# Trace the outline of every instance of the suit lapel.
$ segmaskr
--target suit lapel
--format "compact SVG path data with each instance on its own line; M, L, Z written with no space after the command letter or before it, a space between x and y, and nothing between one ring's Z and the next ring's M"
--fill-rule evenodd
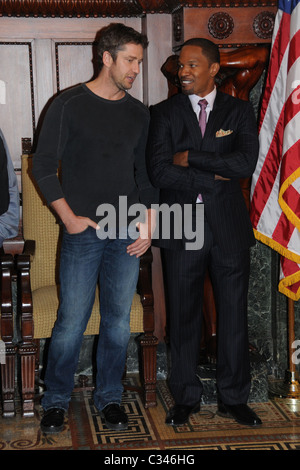
M226 95L217 91L217 93L213 109L209 116L204 137L203 139L200 129L198 121L188 96L180 93L179 111L189 131L190 138L192 139L192 145L194 149L201 150L202 145L206 138L213 138L217 130L221 128L227 113L228 113L228 107L226 104Z
M228 111L226 104L223 102L225 101L223 93L217 92L216 98L215 100L213 109L209 116L204 137L204 139L213 137L216 131L220 129L226 115Z
M184 120L189 131L189 134L192 140L193 148L200 149L202 144L202 137L196 115L191 104L189 97L186 95L182 94L182 106L181 111L183 119Z

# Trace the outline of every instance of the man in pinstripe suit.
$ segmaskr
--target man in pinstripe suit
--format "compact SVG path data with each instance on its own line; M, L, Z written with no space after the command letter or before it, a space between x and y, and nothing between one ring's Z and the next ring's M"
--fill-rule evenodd
M160 203L179 204L184 212L185 204L192 204L195 215L197 203L204 203L204 243L202 248L195 250L185 249L185 240L172 237L168 239L159 238L166 279L166 291L170 315L171 368L169 383L175 404L167 416L166 423L174 426L186 423L190 415L198 411L202 393L202 384L196 375L201 337L203 291L205 272L209 269L213 285L218 315L218 350L217 367L218 411L222 416L231 417L240 423L253 426L261 424L261 420L247 405L250 388L250 367L248 349L247 318L247 298L249 274L249 247L255 243L252 227L239 183L240 178L250 177L255 169L258 153L257 127L251 104L215 90L215 77L219 70L220 57L218 47L206 39L195 38L184 43L179 58L179 77L182 89L181 93L153 107L149 135L148 148L149 170L153 184L160 189ZM200 98L205 100L206 109L200 112ZM206 121L202 129L203 117Z

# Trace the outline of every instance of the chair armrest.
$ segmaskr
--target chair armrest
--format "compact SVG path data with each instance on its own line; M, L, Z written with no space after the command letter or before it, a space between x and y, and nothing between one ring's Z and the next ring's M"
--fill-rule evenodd
M149 336L153 337L155 327L154 310L154 297L152 287L152 268L151 270L153 256L150 247L145 254L141 257L140 262L139 276L137 288L139 294L141 298L141 302L143 307L143 314L144 330L145 336Z
M31 287L30 278L30 264L35 251L35 241L27 240L29 241L25 241L23 253L16 255L16 262L18 286L18 308L21 318L21 327L23 344L31 343L33 338L33 308Z
M32 257L34 256L35 252L35 247L36 243L35 240L26 240L24 244L24 248L22 254L31 256Z
M13 317L12 294L12 274L14 261L12 255L0 253L1 273L1 337L7 345L13 342Z
M154 300L152 288L152 261L153 259L151 249L150 247L145 254L141 256L140 263L138 284L137 288L140 295L143 306L153 306Z
M18 274L23 270L25 269L29 270L30 268L30 264L35 254L35 241L33 240L26 240L24 244L24 248L22 253L15 256L16 262L16 266Z
M2 251L1 250L0 257L1 269L7 269L12 270L14 265L14 260L12 255L10 254L6 254Z

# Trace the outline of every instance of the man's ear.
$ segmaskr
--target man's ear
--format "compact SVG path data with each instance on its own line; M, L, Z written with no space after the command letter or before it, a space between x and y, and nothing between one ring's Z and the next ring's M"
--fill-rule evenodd
M212 63L210 67L210 73L212 77L215 77L218 73L220 69L220 64L218 63Z
M106 67L110 67L113 62L113 60L111 54L107 51L106 50L103 54L103 63Z

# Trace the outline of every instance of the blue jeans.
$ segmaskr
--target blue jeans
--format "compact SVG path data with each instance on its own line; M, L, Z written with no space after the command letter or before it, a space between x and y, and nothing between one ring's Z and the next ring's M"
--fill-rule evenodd
M96 286L98 281L100 285L100 301L101 321L99 338L96 355L97 370L94 400L96 407L100 410L110 403L120 403L123 390L121 381L125 366L128 342L130 337L130 315L131 305L138 278L139 268L139 259L126 253L126 247L135 241L127 236L127 228L125 234L126 238L104 239L98 239L95 229L88 227L84 232L70 235L64 230L61 250L60 263L60 304L56 323L53 329L49 350L45 380L46 390L42 400L42 405L45 410L55 407L67 410L74 384L74 377L77 367L84 332L88 322L94 302Z

